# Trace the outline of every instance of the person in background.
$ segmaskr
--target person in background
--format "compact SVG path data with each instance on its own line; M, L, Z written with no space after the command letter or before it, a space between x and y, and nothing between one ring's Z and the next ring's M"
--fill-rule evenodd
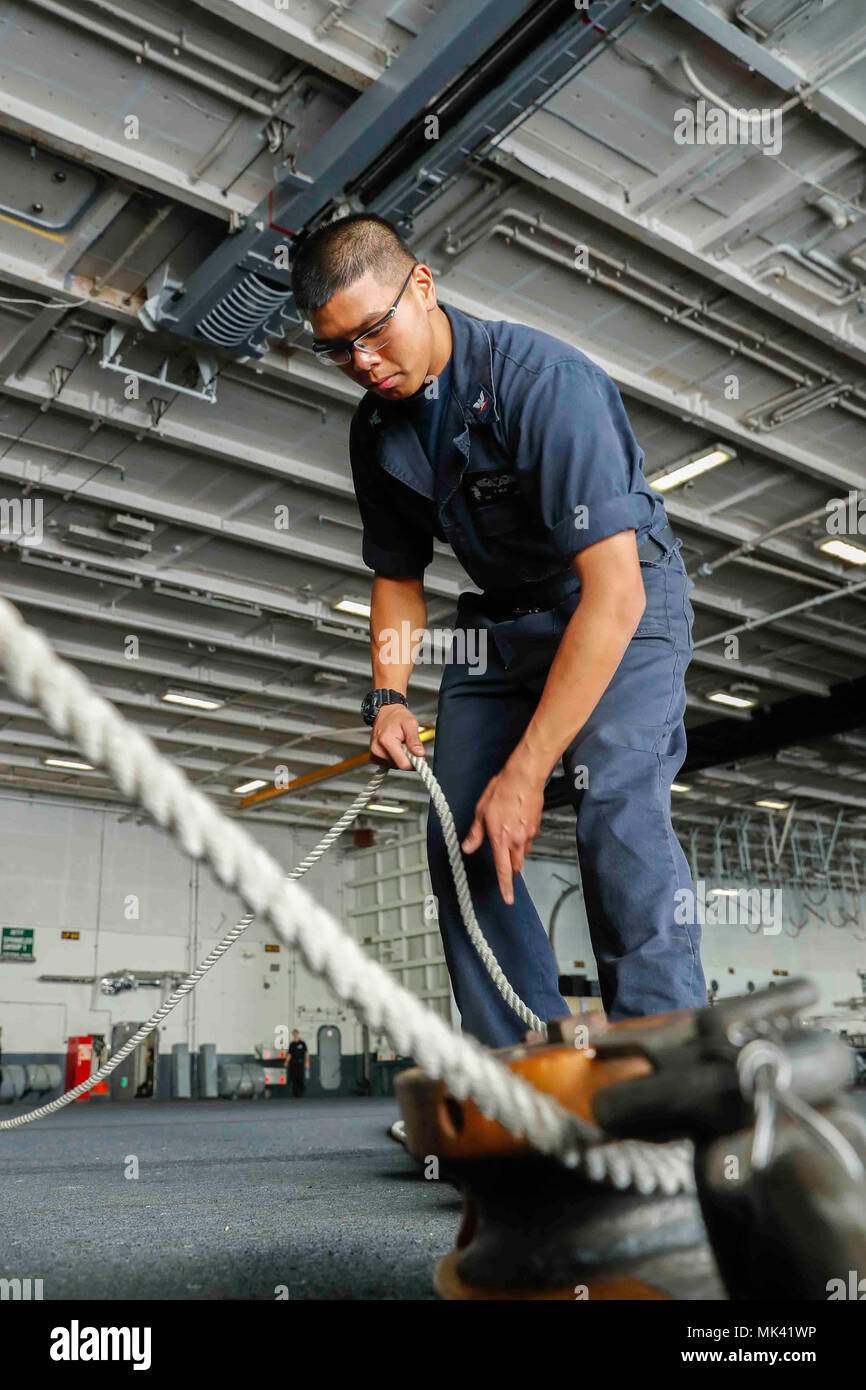
M292 1084L294 1097L303 1097L304 1093L308 1052L307 1044L300 1038L298 1029L294 1029L292 1040L289 1045L289 1055L288 1064L290 1077Z

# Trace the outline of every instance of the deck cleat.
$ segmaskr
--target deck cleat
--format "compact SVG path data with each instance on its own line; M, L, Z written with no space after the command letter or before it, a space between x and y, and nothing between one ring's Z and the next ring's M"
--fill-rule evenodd
M570 1160L544 1155L416 1068L403 1073L396 1083L410 1152L427 1167L435 1157L463 1192L464 1208L455 1246L436 1267L433 1286L443 1299L681 1299L827 1298L834 1277L850 1269L866 1269L866 1123L842 1096L851 1079L850 1051L833 1036L802 1025L799 1015L817 1001L817 992L807 980L796 980L710 1007L612 1023L602 1013L555 1020L548 1027L548 1038L495 1052L500 1062L573 1113L579 1142Z

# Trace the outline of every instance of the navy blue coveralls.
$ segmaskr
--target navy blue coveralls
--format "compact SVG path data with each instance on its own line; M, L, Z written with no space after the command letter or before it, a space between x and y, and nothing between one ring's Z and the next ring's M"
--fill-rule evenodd
M432 467L403 403L366 394L352 420L349 455L363 526L362 559L378 576L420 578L432 558L434 537L449 543L481 594L460 593L454 631L476 629L476 645L465 639L467 659L486 641L486 661L447 661L440 685L433 768L452 810L459 839L467 835L480 796L519 742L540 698L553 657L581 594L571 563L577 551L627 529L635 530L647 602L639 625L602 699L561 758L576 817L578 859L603 1005L611 1020L706 1005L706 989L699 955L700 927L675 922L678 889L694 891L687 862L670 821L670 785L686 756L684 672L692 655L690 585L659 494L652 492L642 474L643 459L614 381L584 354L549 335L519 324L478 320L443 304L453 331L453 352ZM479 924L512 986L539 1016L547 1020L569 1012L558 988L556 960L521 874L515 876L512 906L501 895L488 838L464 862ZM494 1048L520 1041L524 1027L499 995L463 927L438 815L431 805L428 821L428 861L445 955L464 1030Z

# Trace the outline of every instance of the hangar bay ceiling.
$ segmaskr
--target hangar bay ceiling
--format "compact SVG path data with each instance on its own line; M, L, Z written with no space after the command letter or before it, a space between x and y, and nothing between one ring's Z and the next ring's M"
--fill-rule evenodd
M334 605L370 597L347 453L348 423L359 394L346 378L319 366L281 275L254 268L297 228L337 207L369 207L402 218L447 302L482 318L515 318L573 342L609 372L621 390L652 481L659 478L694 586L695 653L688 677L690 755L674 797L675 822L697 875L731 868L859 886L866 843L866 469L863 459L866 392L866 13L857 0L670 0L490 5L474 27L441 0L209 0L208 5L171 0L20 0L0 4L0 447L2 592L221 805L240 812L237 787L329 768L365 751L369 736L357 709L370 680L366 619ZM0 786L100 801L117 799L113 787L31 713L0 686ZM319 830L334 822L371 772L361 765L243 813ZM448 547L437 542L425 582L430 627L447 628L466 575ZM573 857L573 818L552 781L537 852ZM733 110L769 114L753 141L716 140L706 113ZM427 793L413 773L390 773L386 798L410 814L424 811ZM412 683L414 713L435 725L438 668L419 664ZM841 546L828 520L844 513Z

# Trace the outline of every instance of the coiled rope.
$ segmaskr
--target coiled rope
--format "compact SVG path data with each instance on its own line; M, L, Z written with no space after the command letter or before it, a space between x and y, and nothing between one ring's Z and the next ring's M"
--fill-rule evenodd
M0 1129L17 1128L67 1105L115 1069L241 936L255 916L267 917L285 944L298 948L308 968L325 978L337 998L356 1010L370 1028L386 1033L400 1054L410 1056L433 1078L443 1080L457 1099L472 1099L486 1116L594 1181L647 1193L689 1190L694 1186L690 1144L655 1145L632 1141L602 1142L604 1133L513 1073L473 1038L458 1033L367 956L331 914L294 881L317 860L360 812L388 773L383 767L314 850L286 877L274 859L185 779L183 772L161 754L151 741L93 690L84 676L55 654L42 634L28 625L13 606L0 597L0 664L14 693L40 710L55 733L72 739L92 763L104 766L123 795L139 804L176 837L191 857L205 858L224 887L235 890L250 910L126 1044L91 1077L67 1094L29 1113L0 1123ZM408 755L433 796L443 825L463 913L474 921L464 874L461 886L454 857L459 861L456 832L445 799L423 758ZM490 951L475 921L479 950Z

